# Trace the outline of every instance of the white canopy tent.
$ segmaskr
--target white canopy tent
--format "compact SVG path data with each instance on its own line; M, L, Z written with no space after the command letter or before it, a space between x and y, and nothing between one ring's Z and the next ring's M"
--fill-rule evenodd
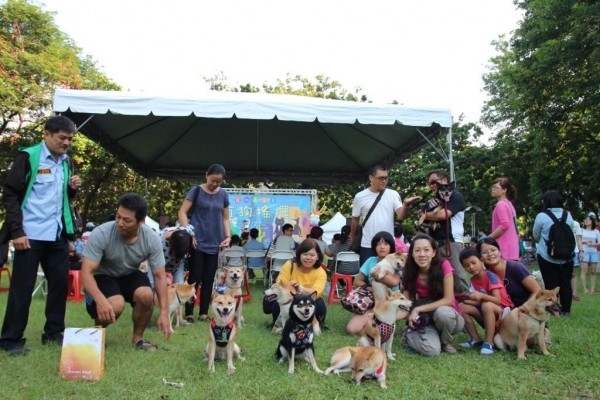
M451 110L403 107L398 105L362 103L296 96L255 93L210 92L198 96L178 97L105 91L57 90L54 97L54 112L69 116L79 127L79 131L97 142L142 175L148 177L159 176L178 179L201 179L207 167L214 163L222 163L227 169L229 181L340 182L357 182L364 178L369 167L375 163L395 164L444 133L449 134L452 123Z
M331 244L332 239L334 234L340 233L342 227L346 225L346 218L341 213L337 212L331 219L321 226L324 232L323 236L323 240L329 244Z

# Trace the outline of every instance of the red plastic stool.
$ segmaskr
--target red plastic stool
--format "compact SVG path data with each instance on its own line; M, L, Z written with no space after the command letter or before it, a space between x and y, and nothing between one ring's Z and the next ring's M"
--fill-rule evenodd
M348 291L352 289L353 280L353 276L351 275L337 274L333 274L331 280L330 290L328 298L328 304L331 304L333 302L340 302L343 297L337 297L336 293L338 281L344 281L346 284L346 290Z
M11 274L9 268L4 267L0 267L0 286L1 286L2 278L2 274L5 273L7 274L8 280L8 287L4 287L0 287L0 292L5 292L9 291L9 289L11 281Z
M78 302L84 299L86 297L82 293L82 289L80 283L80 270L69 270L67 300Z

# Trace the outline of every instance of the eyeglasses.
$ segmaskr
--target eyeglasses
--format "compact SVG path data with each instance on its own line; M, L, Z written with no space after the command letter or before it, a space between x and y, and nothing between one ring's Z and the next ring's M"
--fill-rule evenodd
M390 176L375 176L373 177L377 179L381 182L383 182L388 181L389 177Z
M495 248L494 248L484 251L481 252L481 256L486 257L486 256L494 254L499 253L499 250Z

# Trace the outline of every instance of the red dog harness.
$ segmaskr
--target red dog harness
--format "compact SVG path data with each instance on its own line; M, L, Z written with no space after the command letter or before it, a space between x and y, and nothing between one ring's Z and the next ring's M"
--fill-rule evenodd
M377 318L375 316L374 320L377 325L378 328L381 336L381 343L384 343L388 341L394 332L394 325L381 321Z
M232 321L225 326L221 326L217 325L216 321L213 319L210 326L216 341L217 345L221 346L225 346L228 344L232 331L234 325L234 321Z

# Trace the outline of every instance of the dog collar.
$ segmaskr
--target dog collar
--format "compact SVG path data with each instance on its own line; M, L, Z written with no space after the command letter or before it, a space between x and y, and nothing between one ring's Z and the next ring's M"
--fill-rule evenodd
M533 319L541 323L542 323L546 322L537 318L530 314L529 310L528 310L522 306L520 307L519 308L520 312L521 312Z
M383 372L384 368L384 363L383 361L381 365L378 369L373 375L375 378L379 378Z

